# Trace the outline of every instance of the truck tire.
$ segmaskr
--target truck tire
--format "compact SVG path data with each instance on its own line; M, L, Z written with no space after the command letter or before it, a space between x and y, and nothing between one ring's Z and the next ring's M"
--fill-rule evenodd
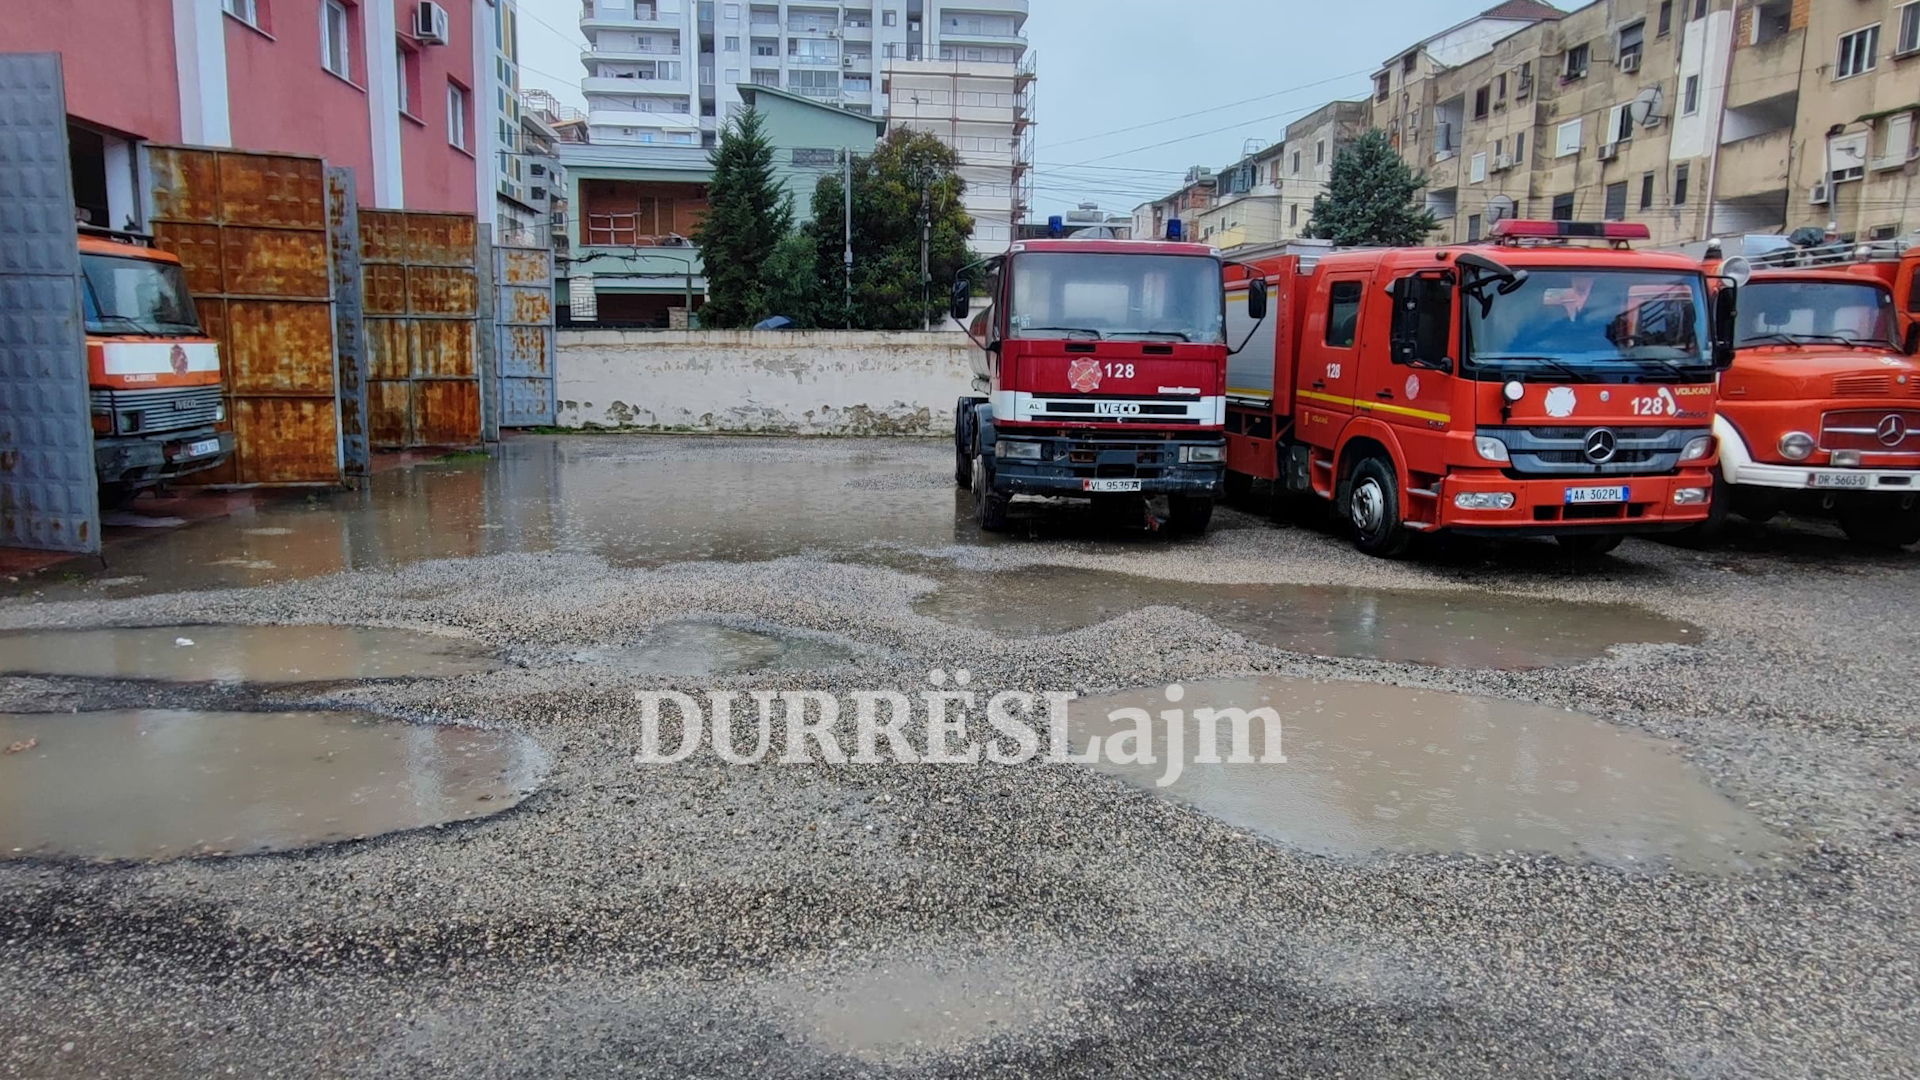
M958 487L967 488L972 484L974 423L972 398L960 398L956 406L954 438L956 458L955 480Z
M1858 498L1844 502L1835 510L1840 526L1849 539L1864 546L1888 549L1900 549L1920 541L1920 496L1903 496L1897 501L1893 499Z
M991 477L985 457L976 455L972 470L976 517L979 527L985 532L1001 532L1007 527L1009 496L993 490Z
M1169 511L1168 527L1172 533L1183 535L1194 535L1205 534L1214 508L1214 500L1207 496L1168 495Z
M1400 514L1397 483L1391 463L1378 456L1362 458L1355 468L1347 498L1348 520L1357 547L1364 553L1381 558L1397 558L1405 554L1412 542L1412 533L1405 528Z
M1556 544L1573 555L1595 557L1607 554L1619 547L1625 538L1618 534L1597 534L1559 534L1554 537Z

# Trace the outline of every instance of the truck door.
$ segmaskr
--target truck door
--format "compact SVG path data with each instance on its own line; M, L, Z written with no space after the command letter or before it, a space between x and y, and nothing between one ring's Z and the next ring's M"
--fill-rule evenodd
M1382 292L1390 303L1373 307L1367 327L1364 364L1355 407L1396 428L1409 465L1420 471L1437 471L1443 452L1442 439L1450 421L1453 376L1451 361L1455 355L1450 283L1434 274L1411 274L1391 282ZM1449 360L1444 370L1434 364Z
M1297 438L1312 445L1331 448L1354 411L1354 392L1360 360L1360 333L1364 293L1369 275L1363 272L1331 275L1324 286L1313 294L1312 307L1301 337L1301 358L1296 374Z

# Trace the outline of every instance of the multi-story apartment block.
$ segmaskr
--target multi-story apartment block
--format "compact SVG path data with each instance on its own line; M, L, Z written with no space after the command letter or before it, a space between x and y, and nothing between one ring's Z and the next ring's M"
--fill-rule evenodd
M1189 169L1182 187L1164 198L1137 206L1133 212L1132 236L1143 239L1166 239L1172 221L1180 220L1183 239L1197 238L1196 223L1213 205L1217 197L1219 180L1211 167L1195 166Z
M1031 205L1032 193L1034 67L1030 56L1013 61L972 59L978 48L943 45L937 58L887 60L884 77L890 126L928 132L956 151L966 188L962 202L974 221L972 245L976 253L991 254L1005 250Z
M1282 141L1248 155L1219 173L1215 203L1198 217L1196 237L1223 249L1281 243L1302 237L1310 223L1315 199L1327 189L1336 155L1369 129L1372 109L1367 100L1333 101L1288 124Z

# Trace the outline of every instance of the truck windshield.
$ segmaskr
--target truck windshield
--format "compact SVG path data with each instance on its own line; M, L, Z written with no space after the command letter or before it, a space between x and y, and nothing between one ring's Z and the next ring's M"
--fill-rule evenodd
M1011 272L1013 290L1009 334L1025 338L1062 337L1116 338L1133 337L1212 343L1224 340L1221 274L1219 262L1205 256L1050 252L1028 252L1013 256Z
M1736 346L1831 344L1898 348L1893 294L1875 284L1819 281L1753 281L1739 292Z
M144 259L82 253L80 262L85 282L83 305L87 332L98 334L199 335L200 324L180 265Z
M1712 372L1703 276L1684 272L1534 268L1520 287L1503 296L1486 289L1487 307L1471 296L1466 301L1469 370L1482 378L1508 378L1538 372L1558 379L1616 377L1642 370L1665 374L1680 367L1698 375Z

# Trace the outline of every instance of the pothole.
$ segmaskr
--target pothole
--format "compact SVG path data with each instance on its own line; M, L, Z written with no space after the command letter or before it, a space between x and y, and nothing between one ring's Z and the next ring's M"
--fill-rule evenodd
M1718 792L1666 742L1586 716L1526 703L1357 682L1330 682L1274 677L1190 684L1177 705L1159 688L1075 701L1069 713L1076 749L1134 727L1134 717L1116 723L1109 713L1128 706L1153 714L1154 764L1117 764L1105 753L1091 767L1187 803L1223 821L1311 851L1352 857L1377 852L1495 853L1521 850L1622 866L1652 863L1716 872L1751 868L1787 846L1751 814ZM1194 710L1271 707L1281 720L1284 763L1195 763L1200 728ZM1169 785L1160 787L1170 750L1162 710L1181 710L1184 767ZM1233 724L1215 717L1216 747L1224 760L1233 748ZM1266 757L1265 724L1250 722L1250 756Z
M709 676L772 670L802 670L828 667L852 658L852 649L811 636L770 631L747 630L703 622L671 622L657 627L633 643L589 649L574 654L577 661L609 665L631 673L668 675Z
M65 857L100 860L155 860L202 854L241 854L281 851L482 817L508 809L530 793L544 768L544 757L531 741L512 733L402 723L365 714L334 712L266 713L134 710L63 714L0 714L0 752L0 774L0 858Z
M1382 590L1330 586L1193 584L1085 569L1037 566L1002 575L1006 588L980 576L947 584L916 602L915 611L948 623L1019 637L1057 634L1094 625L1148 606L1174 606L1200 614L1253 640L1297 652L1457 667L1523 669L1566 665L1596 658L1616 644L1690 642L1702 636L1696 628L1632 605L1533 600L1479 592Z
M291 626L184 625L152 627L74 630L38 630L0 634L0 673L227 683L276 683L389 678L405 676L442 677L492 670L500 666L488 648L476 642L401 629L323 625Z

